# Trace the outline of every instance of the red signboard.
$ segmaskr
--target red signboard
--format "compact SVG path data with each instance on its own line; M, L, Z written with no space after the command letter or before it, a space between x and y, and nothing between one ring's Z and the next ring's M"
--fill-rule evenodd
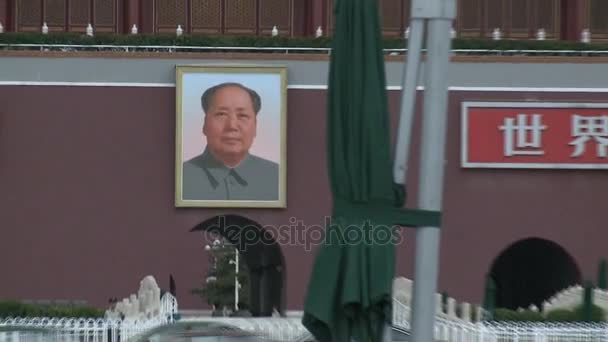
M462 102L462 167L517 168L548 168L591 169L608 168L608 103L516 102Z

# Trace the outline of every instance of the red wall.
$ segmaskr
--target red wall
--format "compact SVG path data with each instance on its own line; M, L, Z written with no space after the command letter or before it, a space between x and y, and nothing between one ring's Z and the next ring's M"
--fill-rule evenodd
M448 291L455 298L473 298L480 303L483 292L484 276L499 253L517 240L529 237L538 237L551 240L561 245L575 260L581 271L583 278L595 280L599 258L608 256L608 249L604 246L608 236L605 226L606 219L605 206L605 197L608 192L608 184L605 180L605 170L468 170L459 168L460 154L460 103L465 100L480 100L497 101L506 100L529 101L539 100L558 101L605 101L605 94L565 93L508 93L504 92L472 93L456 92L450 98L450 108L445 185L444 212L446 225L442 233L440 286Z
M296 216L307 224L323 224L323 214L329 211L329 196L323 164L323 128L317 126L323 116L322 93L302 90L290 91L289 103L288 176L288 210L246 210L176 209L174 205L174 152L175 90L166 88L24 87L3 87L0 96L0 186L3 194L0 198L0 226L4 237L0 241L0 268L4 275L0 288L0 297L44 299L64 298L83 299L103 306L109 297L126 296L135 291L142 277L150 273L167 289L169 273L175 274L181 307L200 306L200 302L187 291L201 282L207 268L202 235L188 232L195 225L217 214L237 212L262 224L288 224L290 216ZM283 248L289 270L289 293L302 293L310 264L309 255L303 256L303 246ZM301 298L292 295L287 304L291 307L300 305Z
M8 12L7 14L8 8L8 0L0 0L0 22L3 25L5 32L9 31L8 16Z
M153 274L162 288L167 288L169 273L175 276L181 308L202 308L202 301L189 293L189 289L201 283L208 267L202 235L188 232L195 225L215 215L226 213L240 214L265 225L289 224L289 217L296 217L308 225L322 225L324 216L330 212L330 199L325 168L325 94L319 90L288 90L288 209L199 209L174 207L175 90L170 88L113 87L3 86L0 92L0 211L0 273L0 298L37 299L84 299L96 305L105 306L109 297L122 298L136 291L142 276ZM533 236L547 238L559 243L574 257L586 276L594 277L597 259L607 254L603 195L608 192L608 185L601 171L547 170L466 170L460 168L460 101L474 99L518 100L523 99L593 100L602 98L602 94L467 93L454 91L450 96L444 205L444 225L442 229L439 289L458 299L479 303L482 294L483 278L494 258L511 243L519 239ZM304 246L283 246L287 269L287 309L301 309L314 253L305 251ZM408 229L405 243L397 249L398 274L412 277L414 234ZM412 184L407 206L415 206L417 157L414 153L408 179ZM398 113L399 92L391 92L390 100L391 112ZM418 149L417 139L411 147Z

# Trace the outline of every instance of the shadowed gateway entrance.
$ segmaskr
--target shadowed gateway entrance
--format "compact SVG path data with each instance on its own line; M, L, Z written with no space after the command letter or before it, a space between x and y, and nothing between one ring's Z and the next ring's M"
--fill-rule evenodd
M503 251L495 260L491 268L490 275L494 280L496 285L496 307L511 309L527 308L532 304L541 309L542 302L566 287L576 284L581 284L581 273L574 260L560 245L548 240L537 238L529 238L516 242Z
M264 234L264 229L256 222L244 217L236 215L222 215L210 218L194 227L191 232L199 231L218 234L232 244L238 249L246 264L249 271L249 284L250 310L253 316L271 316L274 308L283 314L285 309L285 273L284 259L279 244L268 234Z

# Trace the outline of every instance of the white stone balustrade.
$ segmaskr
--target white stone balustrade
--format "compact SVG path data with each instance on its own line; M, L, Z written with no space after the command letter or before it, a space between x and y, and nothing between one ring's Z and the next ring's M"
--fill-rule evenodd
M445 306L443 302L443 297L440 293L436 293L436 316L447 321L470 322L478 322L483 320L483 315L484 311L482 307L465 302L458 302L453 298L447 298ZM569 310L581 305L583 301L584 289L581 285L574 285L559 292L548 300L543 303L541 307L536 307L534 304L527 308L519 308L518 311L530 310L536 312L540 312L544 315L551 311L558 309L565 309ZM411 310L412 302L413 281L404 277L396 277L393 283L393 298ZM608 313L608 291L597 288L593 289L593 303L601 308ZM407 310L405 319L410 320L410 311ZM474 317L470 314L474 312Z
M122 316L126 319L149 319L161 315L161 305L160 290L153 276L146 276L140 281L140 285L137 294L133 294L119 302L112 308L106 311L106 317L113 318L119 318Z
M441 293L436 293L436 314L439 318L450 321L469 322L475 321L476 322L481 321L483 316L483 310L481 306L473 306L469 303L465 302L458 303L456 299L448 297L446 301L446 306L444 311L443 298ZM398 277L394 279L393 286L393 298L410 309L412 305L412 299L413 281L404 277ZM408 309L405 319L410 320L410 314ZM471 310L475 310L475 316L472 320L471 314Z
M584 288L580 284L578 285L571 286L557 293L542 304L542 312L546 314L551 311L559 309L564 309L568 310L573 309L583 303ZM597 288L593 288L593 304L598 306L608 313L608 291Z
M470 303L463 302L461 305L461 318L466 322L470 322L471 320L471 307Z

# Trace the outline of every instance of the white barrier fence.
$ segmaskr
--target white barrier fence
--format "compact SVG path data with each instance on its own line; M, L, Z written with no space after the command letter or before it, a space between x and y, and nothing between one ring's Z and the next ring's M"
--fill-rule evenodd
M50 341L109 342L125 342L134 340L147 335L154 331L161 331L163 326L172 325L177 306L175 298L168 293L161 300L162 314L151 318L134 318L116 319L111 318L91 319L44 318L14 318L0 319L0 342ZM470 322L437 316L434 335L436 341L455 342L608 342L608 323L543 323L521 322ZM214 323L215 327L222 326L233 332L239 331L244 335L254 336L261 340L282 341L313 341L312 337L301 323L301 317L273 318L190 317L179 321L193 326L197 323ZM394 299L393 314L393 326L405 330L410 330L410 307Z
M483 310L481 306L465 302L459 302L455 299L450 297L444 298L441 293L436 293L436 305L435 309L436 315L439 319L462 322L474 322L481 321L483 317ZM396 310L406 310L400 314L404 315L400 319L410 320L408 307L413 303L413 281L404 277L396 277L393 282L393 298L400 304L396 304Z
M435 341L466 342L604 342L608 341L608 325L604 323L544 323L522 322L512 322L458 323L452 321L438 320L435 326Z
M535 322L471 322L464 319L458 319L454 316L439 313L436 317L434 336L436 341L457 342L608 342L608 322L591 323L575 322L570 323L564 322L555 323ZM393 304L393 326L410 331L410 323L411 311L410 307L394 299Z
M35 318L10 318L0 321L0 329L5 330L0 332L0 341L4 342L45 341L98 341L102 342L127 341L160 326L168 324L168 319L159 317L154 318L143 321L125 321L110 319L77 319L55 318Z
M17 318L0 318L0 342L52 341L109 342L136 340L136 338L164 325L171 324L177 311L177 300L169 293L165 293L160 301L160 313L153 317L123 318L59 318L39 317Z

